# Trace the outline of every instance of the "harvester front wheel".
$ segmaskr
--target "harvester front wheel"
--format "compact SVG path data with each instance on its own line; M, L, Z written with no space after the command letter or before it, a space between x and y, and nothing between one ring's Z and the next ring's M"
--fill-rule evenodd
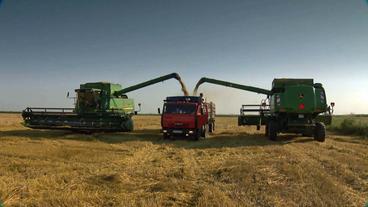
M319 122L317 122L315 126L314 133L314 138L316 141L323 142L325 141L325 133L326 135L325 125L323 123Z
M276 141L277 137L278 123L275 121L270 121L268 124L268 136L270 140L275 141Z

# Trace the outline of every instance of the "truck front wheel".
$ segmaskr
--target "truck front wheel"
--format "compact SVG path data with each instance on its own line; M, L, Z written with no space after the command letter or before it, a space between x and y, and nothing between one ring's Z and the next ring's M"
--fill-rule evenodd
M202 135L202 129L197 129L193 135L193 140L198 141L199 139Z
M163 139L166 140L171 138L171 136L166 133L163 133Z

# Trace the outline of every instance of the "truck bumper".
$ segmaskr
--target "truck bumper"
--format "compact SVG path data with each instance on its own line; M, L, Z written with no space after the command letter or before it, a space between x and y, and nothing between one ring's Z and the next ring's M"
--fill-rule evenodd
M167 136L176 136L187 137L192 136L196 133L195 129L172 129L164 128L163 130L162 128L162 133Z

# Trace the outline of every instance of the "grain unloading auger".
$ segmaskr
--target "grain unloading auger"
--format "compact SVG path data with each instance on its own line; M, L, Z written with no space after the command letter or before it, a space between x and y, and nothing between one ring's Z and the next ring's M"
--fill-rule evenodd
M129 99L126 93L133 91L170 79L177 79L180 83L185 96L187 94L186 90L181 80L180 76L176 73L166 75L122 89L122 85L105 82L97 82L81 84L79 89L74 90L77 94L75 108L26 108L22 113L25 126L32 128L49 129L66 129L88 131L132 131L134 127L132 119L133 114L137 113L134 108L135 104L133 99Z
M324 87L319 83L314 83L313 79L274 79L272 83L272 89L270 90L218 80L203 77L199 81L194 90L194 95L196 94L199 86L205 82L225 86L267 95L266 99L262 101L260 105L242 105L238 119L238 125L256 125L259 131L261 125L266 125L266 135L272 140L276 140L278 132L283 132L300 133L306 136L313 136L318 141L325 141L325 124L331 124L334 103L331 103L331 106L327 106L327 102ZM259 114L250 114L256 112Z

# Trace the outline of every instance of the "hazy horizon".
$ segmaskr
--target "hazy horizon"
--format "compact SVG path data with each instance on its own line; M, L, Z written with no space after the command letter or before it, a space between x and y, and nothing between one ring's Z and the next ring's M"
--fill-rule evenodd
M328 102L336 102L335 114L367 114L368 64L368 7L366 1L360 0L345 1L341 0L275 1L268 0L252 1L169 1L86 1L4 0L0 6L0 111L20 111L28 106L39 107L73 107L73 100L66 99L66 92L73 92L83 82L108 81L128 86L173 72L180 73L190 92L201 77L207 77L270 89L273 78L312 78L325 86ZM207 98L215 103L219 114L237 114L241 105L259 103L266 96L204 83L200 88ZM156 113L166 96L181 95L180 87L176 80L170 80L127 94L138 103L142 103L142 113Z

